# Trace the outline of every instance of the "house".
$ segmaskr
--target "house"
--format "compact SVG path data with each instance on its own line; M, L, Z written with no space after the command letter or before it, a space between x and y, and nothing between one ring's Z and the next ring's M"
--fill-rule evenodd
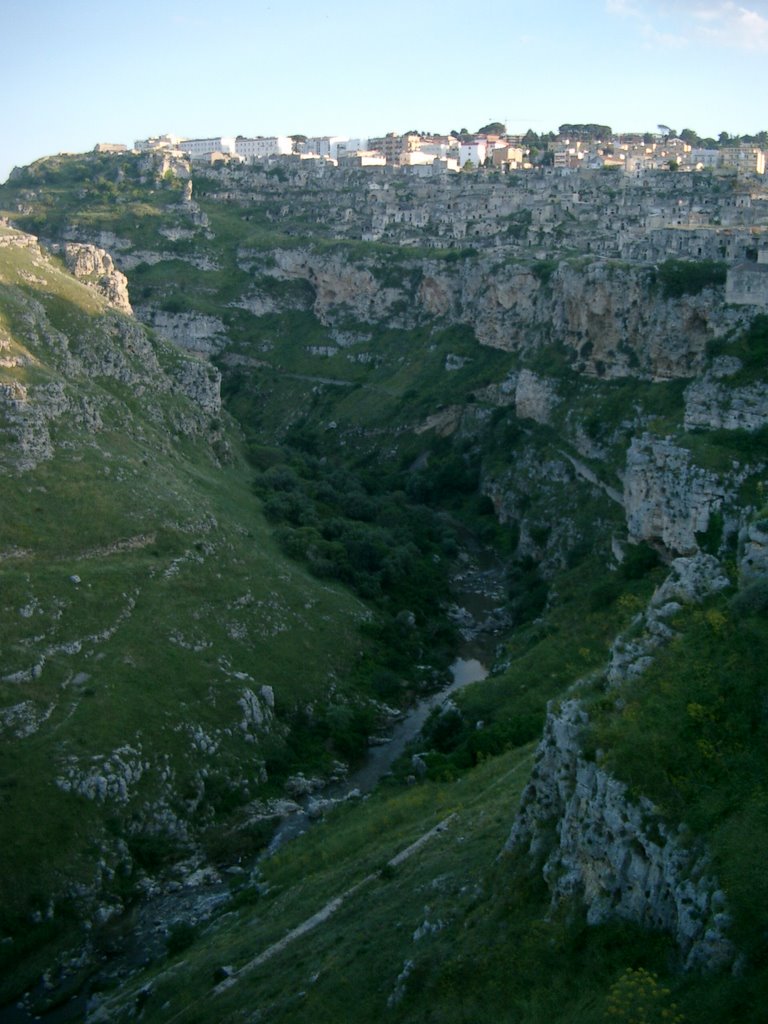
M504 168L508 170L514 170L523 167L524 161L524 151L522 146L505 145L500 145L493 149L491 156L492 162L494 167Z
M726 282L726 302L738 305L750 305L768 309L768 249L760 249L757 261L746 261L738 264L728 270Z
M188 155L192 161L210 162L213 153L224 154L232 154L236 153L234 137L210 137L212 138L182 139L178 147Z
M764 175L766 166L766 155L764 151L752 145L743 143L737 146L725 146L720 150L721 164L724 168L734 170L742 174L755 174Z
M178 149L182 137L176 135L164 134L163 135L142 140L136 140L133 147L135 151L140 152Z
M488 154L488 140L483 136L478 136L464 141L460 141L459 150L459 166L463 168L469 162L476 167L483 165Z
M351 168L360 167L382 167L386 166L386 159L383 154L376 150L357 150L344 154L339 153L338 162L339 167Z
M293 141L289 136L277 137L246 137L238 135L234 141L234 152L248 162L265 159L271 156L284 155L290 155L293 151Z

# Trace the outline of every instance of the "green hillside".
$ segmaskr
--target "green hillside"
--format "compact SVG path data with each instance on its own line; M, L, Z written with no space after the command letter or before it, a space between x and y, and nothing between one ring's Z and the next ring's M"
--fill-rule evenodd
M766 316L725 306L722 268L684 295L667 294L663 266L597 259L542 231L530 253L520 247L530 216L496 243L422 244L360 238L356 217L371 197L365 173L326 180L282 167L206 170L185 172L133 154L46 158L0 187L0 211L22 232L0 227L0 651L0 798L8 835L2 858L2 998L87 1021L379 1021L632 1022L760 1020L766 994L763 862L768 854L765 695L766 618ZM421 697L445 685L457 654L483 659L489 677L452 694L370 797L335 801L326 786L365 762L368 746ZM76 280L48 247L74 242L106 248L126 275L134 316L111 308L95 275ZM316 826L257 862L289 804L305 785ZM407 209L424 194L400 179L387 186ZM565 722L575 700L581 710L573 754ZM448 183L441 202L461 203L466 184Z

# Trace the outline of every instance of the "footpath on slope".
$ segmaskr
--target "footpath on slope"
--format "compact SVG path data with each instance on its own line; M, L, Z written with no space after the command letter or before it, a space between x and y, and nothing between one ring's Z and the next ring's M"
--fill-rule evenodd
M290 931L286 935L221 982L213 991L215 996L220 994L233 986L246 974L258 967L282 951L291 943L327 920L352 896L365 886L380 877L383 869L396 867L406 861L431 839L445 831L458 816L455 812L439 823L386 863L385 868L370 874L338 896L329 901L323 908Z

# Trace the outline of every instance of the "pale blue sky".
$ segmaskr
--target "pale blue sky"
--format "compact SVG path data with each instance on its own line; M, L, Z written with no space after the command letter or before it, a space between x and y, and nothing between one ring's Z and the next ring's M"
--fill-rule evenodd
M491 120L507 121L511 131L550 131L565 122L592 121L611 125L615 131L654 131L659 123L715 136L722 131L743 134L768 129L768 0L484 0L357 0L224 0L200 4L187 0L136 0L124 5L84 0L2 0L3 45L0 60L1 95L0 182L12 167L58 151L85 151L99 141L132 143L135 139L171 131L189 136L303 134L372 135L412 129L444 132L465 127L472 131Z

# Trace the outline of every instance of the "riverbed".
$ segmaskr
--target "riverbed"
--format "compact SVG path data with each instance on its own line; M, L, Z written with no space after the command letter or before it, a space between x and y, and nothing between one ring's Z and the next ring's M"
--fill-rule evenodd
M473 553L464 553L451 591L454 615L462 640L460 654L450 667L450 682L405 711L386 733L370 746L364 762L341 781L330 784L317 793L297 800L298 808L281 821L264 856L268 857L307 829L338 801L365 797L385 777L411 741L417 738L430 714L460 689L486 678L496 637L505 624L502 610L503 574L500 567ZM141 901L126 914L112 950L93 959L96 977L101 983L125 979L163 955L169 926L178 921L194 923L209 919L229 900L230 886L222 880L190 887L186 886ZM85 1018L91 979L68 1001L43 1017L50 1024L68 1024ZM0 1024L20 1024L39 1019L29 1007L47 994L40 985L26 1004L0 1008ZM248 876L248 870L235 865L230 872ZM258 861L249 870L254 881L258 876Z

